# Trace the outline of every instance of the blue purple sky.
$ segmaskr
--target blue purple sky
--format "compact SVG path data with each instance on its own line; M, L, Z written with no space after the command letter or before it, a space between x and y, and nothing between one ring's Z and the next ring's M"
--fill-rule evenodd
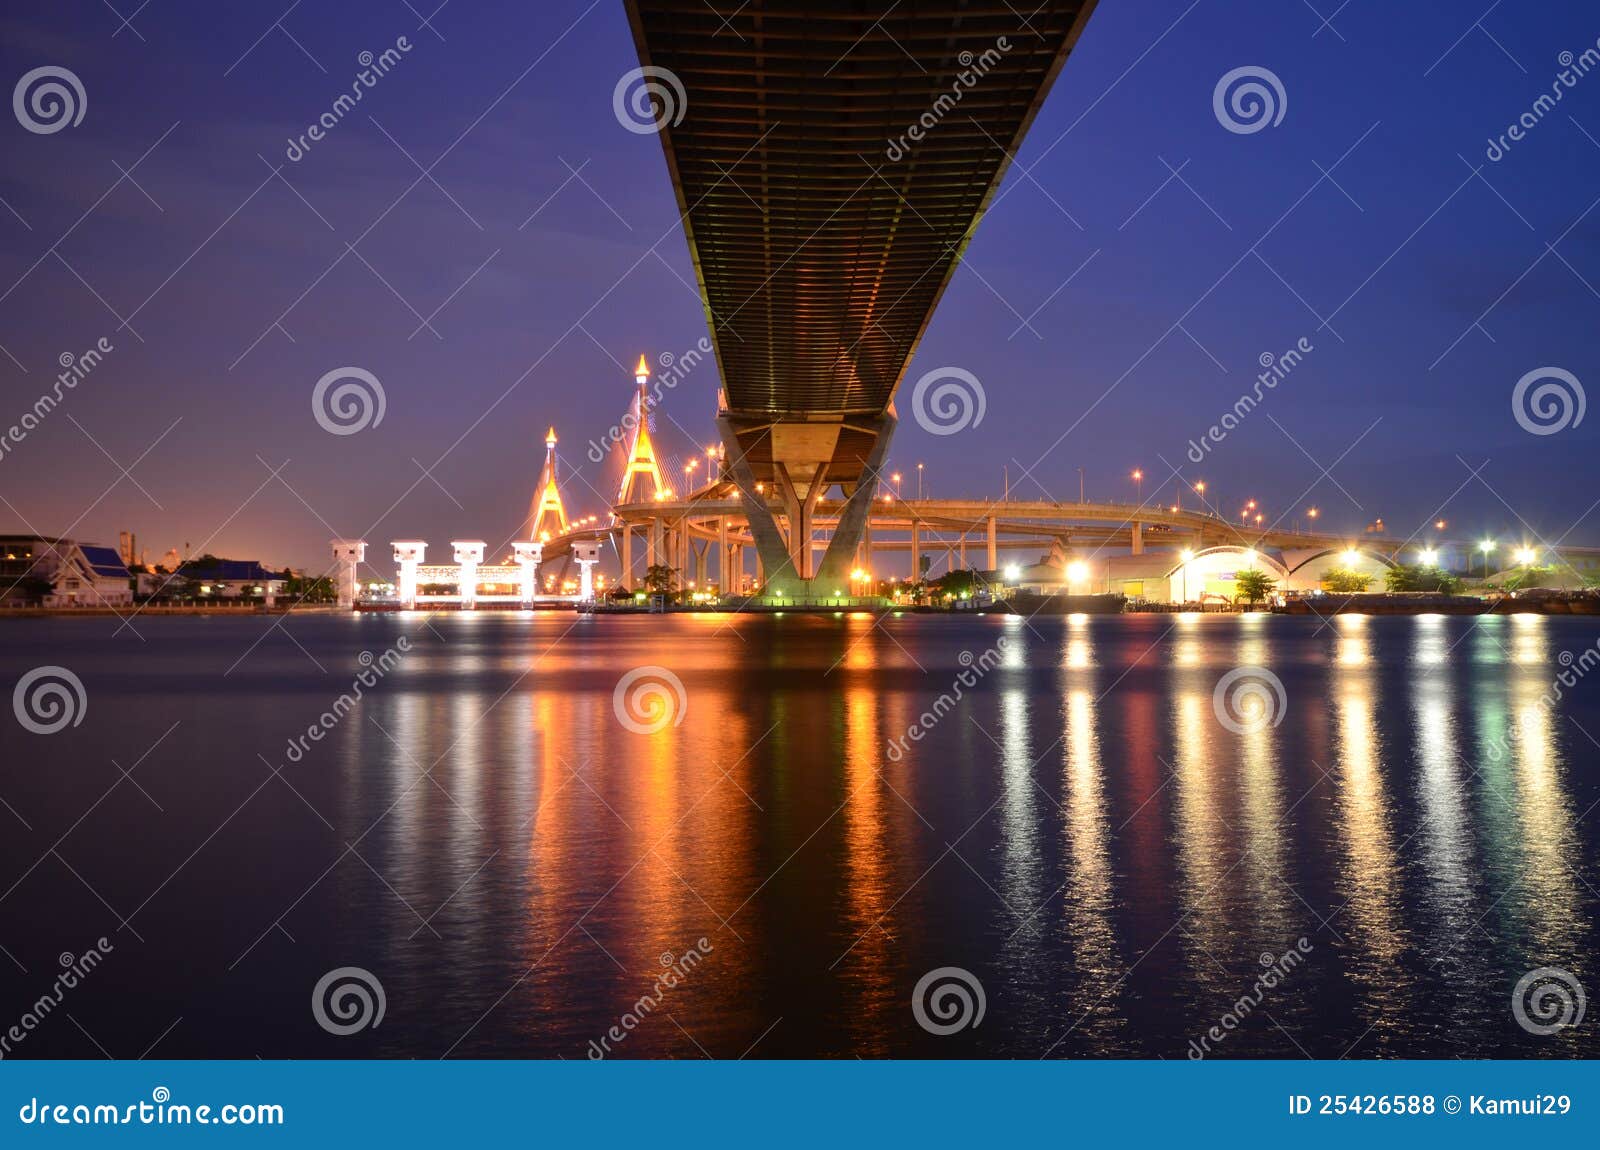
M8 87L40 65L70 68L88 95L82 123L42 135L0 116L0 424L10 424L52 386L57 358L108 337L115 350L39 427L0 456L0 527L110 542L130 528L153 559L170 546L321 568L329 537L508 540L526 509L550 423L560 430L570 510L601 512L615 479L583 452L624 412L636 357L683 352L707 334L658 139L622 130L612 113L613 86L637 61L620 2L449 3L420 26L435 0L299 4L217 4L156 0L134 14L136 0L10 4L0 22L0 70ZM1552 435L1531 435L1512 417L1511 390L1527 372L1555 366L1594 382L1600 311L1600 75L1586 75L1497 163L1484 150L1557 81L1559 54L1595 46L1600 12L1579 2L1481 6L1324 0L1101 0L957 274L906 377L954 364L982 380L988 408L981 426L938 438L903 417L891 461L910 477L920 459L933 494L997 495L1009 464L1016 496L1076 497L1081 466L1089 498L1131 498L1130 471L1205 480L1227 514L1253 496L1276 518L1318 505L1325 525L1354 531L1377 516L1402 535L1444 516L1448 535L1596 542L1596 416ZM373 372L386 392L382 424L340 438L317 426L310 392L323 374L348 364ZM1216 81L1246 64L1271 69L1288 94L1282 123L1248 135L1224 131L1212 109ZM1198 468L1184 452L1251 384L1262 352L1282 352L1304 336L1315 350ZM414 47L349 116L295 163L284 150L357 76L361 51L380 52L404 35ZM659 434L679 458L711 442L717 374L708 364L670 395Z

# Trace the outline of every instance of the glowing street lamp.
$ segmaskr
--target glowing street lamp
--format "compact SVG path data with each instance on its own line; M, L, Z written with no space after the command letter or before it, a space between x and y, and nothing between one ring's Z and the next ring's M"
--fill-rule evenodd
M1537 560L1537 552L1531 548L1524 547L1519 549L1516 554L1517 561L1524 567L1534 565Z
M1425 548L1421 550L1419 557L1423 565L1431 567L1436 565L1438 553L1434 548Z
M1136 485L1136 500L1138 505L1142 506L1142 484L1143 474L1142 469L1136 469L1131 473L1131 477L1134 481Z
M1479 543L1479 548L1483 556L1484 572L1484 577L1487 579L1489 572L1489 556L1494 550L1496 546L1495 541L1486 539Z
M917 496L920 501L923 496L923 476L924 464L921 462L917 462Z
M1067 564L1066 571L1068 582L1072 584L1080 584L1086 581L1088 577L1088 565L1081 561L1074 561Z

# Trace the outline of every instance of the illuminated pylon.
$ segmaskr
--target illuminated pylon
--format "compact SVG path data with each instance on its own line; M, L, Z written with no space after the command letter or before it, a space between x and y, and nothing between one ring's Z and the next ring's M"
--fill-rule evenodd
M627 463L616 500L617 505L643 501L645 495L637 490L636 476L648 476L653 485L648 497L657 498L666 490L655 455L648 424L650 404L647 393L649 371L645 357L641 355L636 370L637 391L633 402L632 437L628 452Z
M564 534L569 530L567 517L557 483L556 452L557 436L552 426L546 437L547 454L535 496L530 506L526 538L533 540L547 539L552 536Z

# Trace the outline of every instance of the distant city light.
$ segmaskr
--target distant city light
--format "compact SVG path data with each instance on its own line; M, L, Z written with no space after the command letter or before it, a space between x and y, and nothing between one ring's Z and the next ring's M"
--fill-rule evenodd
M1012 564L1005 567L1003 574L1005 579L1009 582L1016 582L1020 577L1021 572L1019 565Z
M1066 573L1069 583L1080 583L1086 580L1088 576L1088 565L1081 561L1073 561L1066 566Z

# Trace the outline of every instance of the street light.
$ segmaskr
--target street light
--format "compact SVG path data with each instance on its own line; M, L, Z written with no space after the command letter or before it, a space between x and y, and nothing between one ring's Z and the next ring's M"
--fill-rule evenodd
M1537 559L1537 552L1531 548L1524 547L1517 551L1516 556L1518 563L1524 566L1530 566L1535 564Z
M1423 565L1431 567L1436 565L1437 561L1437 551L1432 548L1424 548L1420 553L1419 557Z
M1136 485L1136 499L1138 504L1142 507L1142 484L1143 474L1142 469L1135 469L1132 473L1132 478Z
M923 474L924 464L918 461L917 466L918 477L917 490L917 496L919 501L923 498Z
M1088 578L1088 565L1082 561L1073 561L1066 566L1066 573L1069 583L1080 584Z
M1478 545L1483 555L1484 571L1484 578L1487 579L1489 572L1489 556L1496 546L1495 542L1491 540L1484 540Z

